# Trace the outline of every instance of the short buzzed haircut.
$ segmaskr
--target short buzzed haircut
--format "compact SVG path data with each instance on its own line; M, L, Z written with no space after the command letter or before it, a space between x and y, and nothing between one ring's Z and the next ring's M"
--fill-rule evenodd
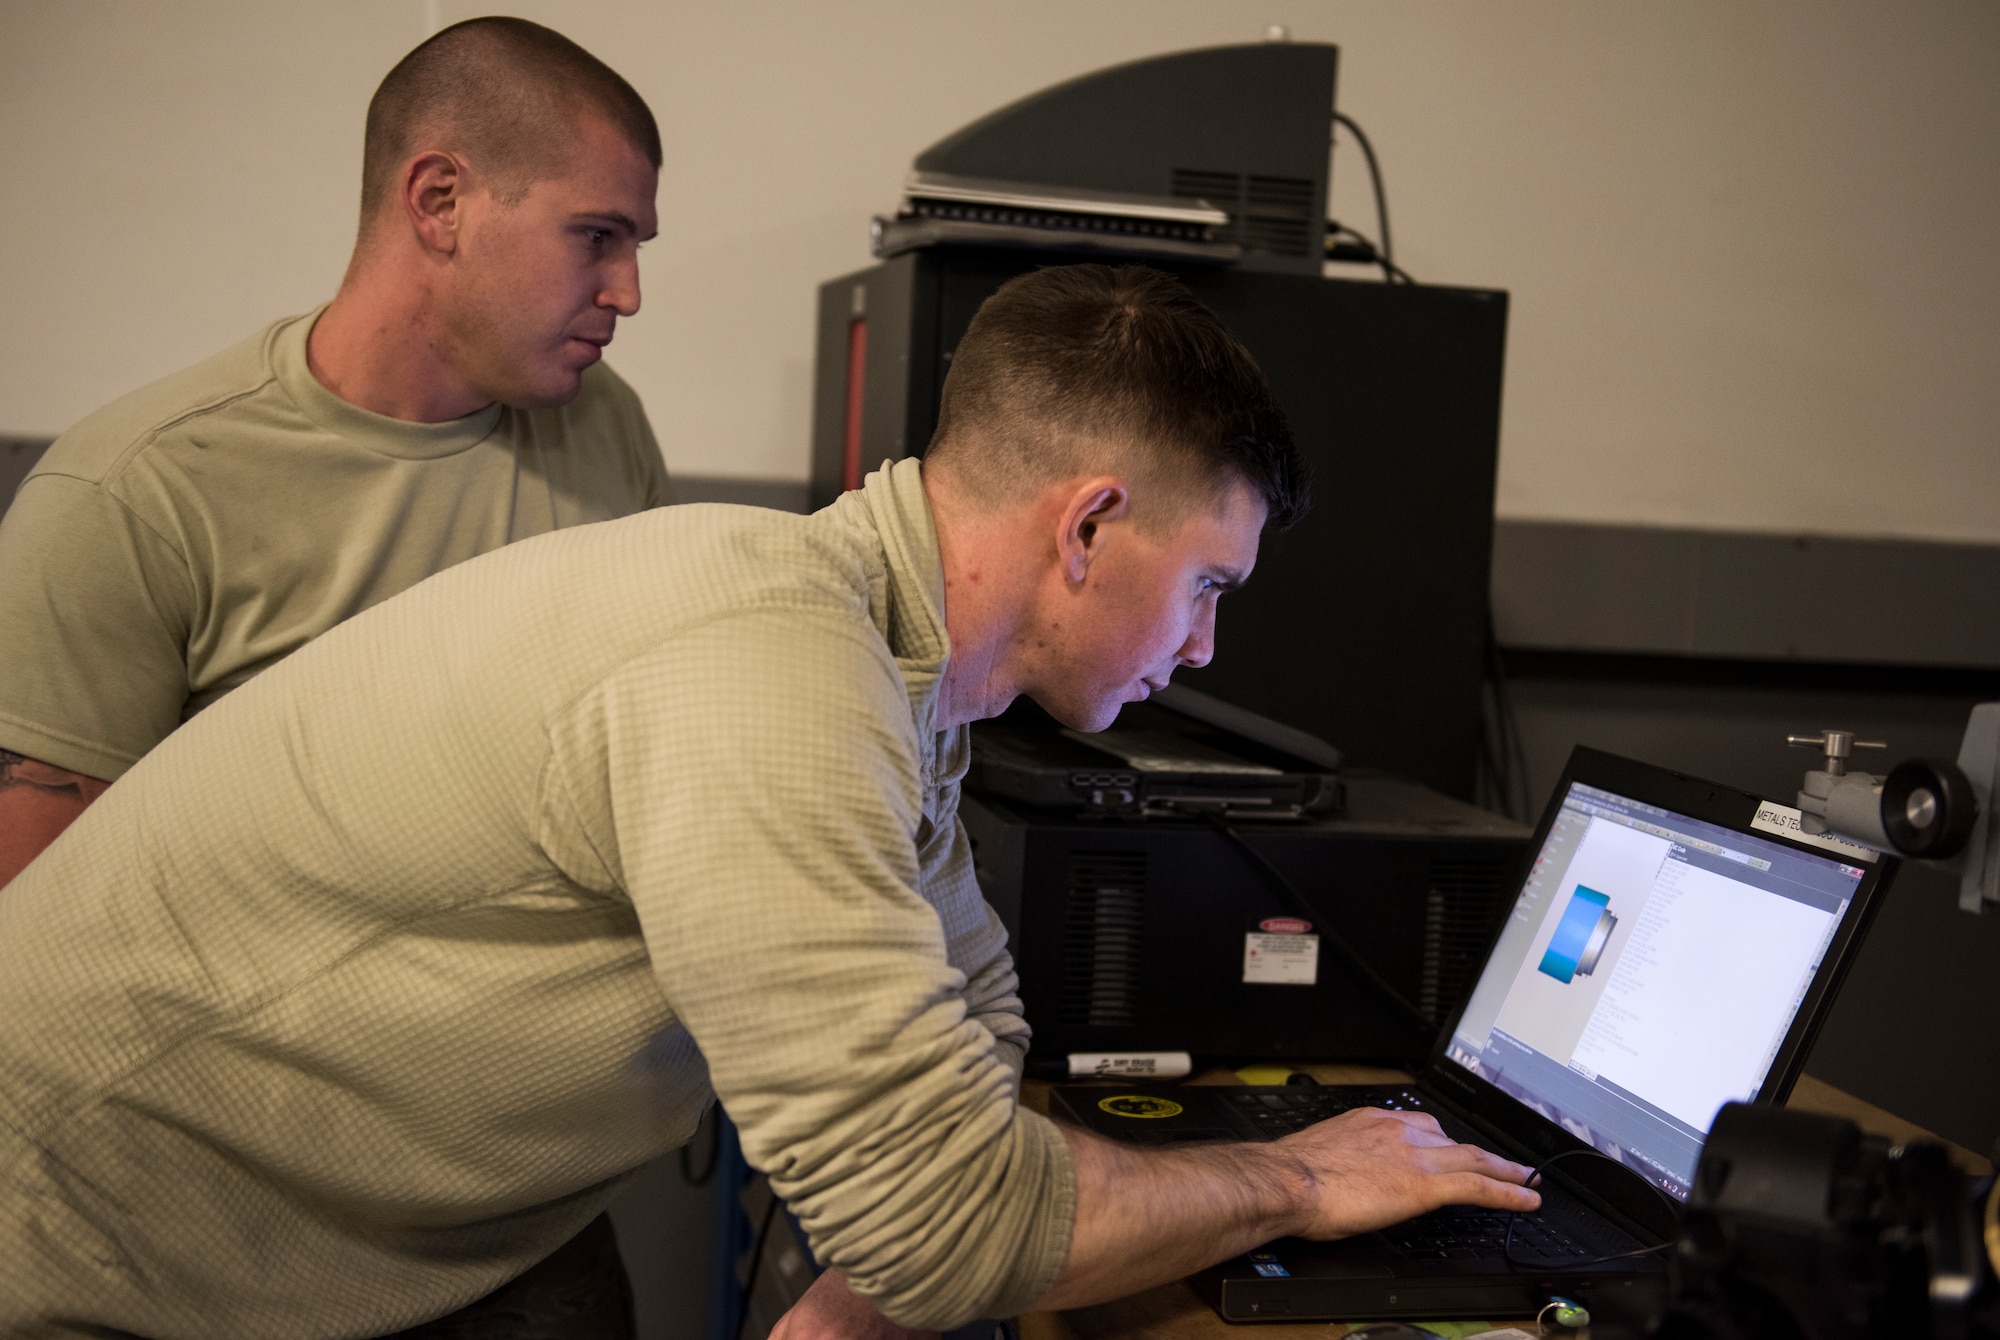
M927 455L964 480L975 496L997 504L1023 500L1054 482L1095 473L1124 473L1152 485L1134 501L1133 520L1156 530L1173 526L1194 506L1218 503L1233 482L1246 483L1267 505L1267 529L1282 530L1302 518L1309 504L1309 467L1293 441L1288 421L1261 369L1241 342L1181 282L1153 268L1088 265L1043 268L1010 280L983 303L956 349L943 387L940 420Z
M406 55L386 76L370 101L366 121L361 208L364 234L396 185L396 175L412 154L431 147L465 155L503 203L519 203L534 181L558 175L575 140L576 122L586 113L601 115L658 169L664 159L657 125L646 103L622 77L575 43L549 28L518 18L484 16L444 28Z

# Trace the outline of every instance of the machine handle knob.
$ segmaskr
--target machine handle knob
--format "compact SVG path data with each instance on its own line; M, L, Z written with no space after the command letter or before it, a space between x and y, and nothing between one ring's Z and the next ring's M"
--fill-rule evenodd
M1909 857L1933 860L1950 859L1966 846L1981 805L1966 774L1953 764L1915 758L1898 765L1884 778L1881 802L1882 825L1894 848Z
M1825 772L1834 776L1844 775L1847 761L1853 749L1883 749L1887 747L1885 742L1856 740L1852 731L1827 730L1818 735L1787 735L1788 746L1820 749L1825 756Z

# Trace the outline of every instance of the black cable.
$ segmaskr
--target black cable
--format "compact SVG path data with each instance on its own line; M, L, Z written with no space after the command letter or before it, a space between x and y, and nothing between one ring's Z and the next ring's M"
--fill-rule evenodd
M707 1118L709 1134L709 1148L707 1162L699 1174L694 1173L691 1155L692 1141L679 1149L679 1163L682 1179L687 1185L697 1188L706 1186L712 1179L719 1165L722 1141L721 1118L719 1109L712 1107Z
M1483 688L1481 706L1482 716L1476 761L1475 800L1483 808L1511 817L1514 809L1502 783L1500 766L1496 756L1495 731L1496 719L1489 695Z
M1503 717L1502 690L1493 673L1491 657L1493 649L1489 624L1485 650L1489 664L1481 688L1481 715L1477 757L1479 797L1481 805L1512 817L1516 814L1511 793L1511 756Z
M1483 650L1486 663L1486 678L1492 709L1490 744L1493 766L1497 773L1495 781L1499 809L1509 817L1519 819L1514 782L1517 763L1515 748L1515 733L1510 727L1512 707L1503 664L1500 659L1498 644L1489 619ZM1522 795L1521 799L1524 805L1528 798Z
M1362 149L1371 177L1378 215L1379 257L1386 276L1393 282L1399 275L1403 282L1414 282L1394 264L1385 190L1377 158L1370 142L1365 133L1351 118L1336 110L1333 114L1334 124L1347 128Z
M1419 282L1400 267L1385 258L1374 242L1364 234L1333 219L1329 219L1327 225L1332 238L1327 249L1327 259L1374 265L1384 268L1385 276L1413 286Z
M1672 1239L1658 1245L1578 1260L1537 1261L1517 1258L1512 1249L1515 1227L1521 1211L1510 1211L1503 1246L1503 1256L1511 1265L1532 1267L1538 1270L1555 1271L1578 1269L1614 1261L1661 1253L1673 1249L1676 1244ZM1543 1170L1565 1158L1589 1156L1603 1159L1623 1169L1627 1166L1596 1149L1572 1149L1557 1152L1536 1165L1523 1185L1530 1186L1541 1177ZM1677 1215L1680 1206L1660 1188L1646 1180L1645 1184Z
M1487 644L1488 665L1493 688L1497 722L1501 738L1501 750L1507 772L1504 789L1509 798L1518 793L1521 804L1518 812L1509 805L1508 816L1527 823L1534 817L1535 807L1525 743L1508 686L1507 676L1499 645L1489 617ZM1521 787L1517 793L1513 790L1516 769Z
M1379 262L1383 268L1386 274L1406 285L1415 285L1419 282L1401 268L1388 260L1384 259Z
M753 1242L749 1270L741 1293L739 1310L733 1334L736 1340L741 1340L751 1305L762 1259L772 1222L779 1203L779 1197L766 1181L766 1187L769 1197L757 1234Z
M1427 1039L1435 1034L1437 1025L1375 971L1309 902L1291 881L1235 829L1210 810L1202 809L1194 812L1237 846L1289 899L1306 920L1319 927L1321 934L1357 978L1407 1017Z

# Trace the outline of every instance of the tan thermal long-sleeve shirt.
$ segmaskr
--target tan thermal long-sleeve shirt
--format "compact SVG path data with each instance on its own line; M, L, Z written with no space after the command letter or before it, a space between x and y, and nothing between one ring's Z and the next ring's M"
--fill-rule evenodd
M212 708L150 754L0 896L0 1334L129 1331L152 1336L373 1336L464 1305L545 1255L607 1204L624 1174L688 1138L712 1086L826 1260L899 1320L936 1326L1020 1308L1050 1285L1067 1251L1075 1188L1061 1137L1014 1101L1024 1029L1002 932L978 893L955 809L967 738L931 727L946 642L937 546L915 462L902 462L813 518L726 507L681 507L533 539L459 566L344 624Z

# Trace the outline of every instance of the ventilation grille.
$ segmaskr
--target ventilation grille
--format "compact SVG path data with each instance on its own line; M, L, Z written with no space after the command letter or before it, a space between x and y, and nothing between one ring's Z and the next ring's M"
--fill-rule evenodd
M1429 1019L1440 1023L1469 995L1503 891L1503 883L1514 866L1510 857L1441 857L1432 861L1428 878L1423 966L1418 1006Z
M1171 193L1174 197L1189 200L1204 200L1214 207L1229 212L1234 220L1241 208L1244 178L1242 174L1184 169L1174 169L1171 174Z
M1231 215L1231 239L1250 251L1290 257L1313 257L1324 224L1314 217L1315 184L1309 180L1178 168L1171 172L1170 194L1179 199L1203 200Z
M1061 1014L1066 1026L1127 1027L1136 1022L1145 867L1144 853L1075 851L1071 854L1063 963Z
M919 198L911 200L908 211L912 217L950 221L1156 238L1190 242L1212 241L1210 225L1169 220L1147 219L1045 209L938 201Z

